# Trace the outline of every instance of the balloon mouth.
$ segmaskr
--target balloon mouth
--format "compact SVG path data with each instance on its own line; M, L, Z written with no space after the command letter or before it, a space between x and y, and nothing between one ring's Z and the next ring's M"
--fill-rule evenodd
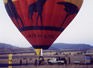
M45 50L49 48L51 46L49 45L34 45L32 46L36 49L41 49Z

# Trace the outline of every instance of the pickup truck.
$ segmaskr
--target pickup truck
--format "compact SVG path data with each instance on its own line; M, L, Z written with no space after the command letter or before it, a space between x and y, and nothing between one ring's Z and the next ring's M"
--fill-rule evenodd
M55 58L51 59L49 59L48 62L48 64L60 64L58 65L62 64L65 64L65 58L61 59Z

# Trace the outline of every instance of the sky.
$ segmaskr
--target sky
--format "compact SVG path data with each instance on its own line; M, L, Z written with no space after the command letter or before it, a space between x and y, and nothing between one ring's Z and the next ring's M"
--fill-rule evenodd
M88 44L93 46L93 0L84 0L83 4L79 12L75 18L74 19L69 25L60 35L54 42L55 43L64 43L79 44ZM30 47L31 45L23 36L17 29L14 25L6 12L5 8L4 7L3 0L0 0L0 43L4 43L9 44L16 46L23 47Z

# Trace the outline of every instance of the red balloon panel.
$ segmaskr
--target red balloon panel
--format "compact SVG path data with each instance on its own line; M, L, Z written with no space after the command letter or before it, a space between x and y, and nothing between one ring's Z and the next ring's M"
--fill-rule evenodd
M28 31L23 31L22 33L33 46L35 48L39 48L48 49L50 45L54 42L57 37L59 36L60 32L55 31L51 31L47 30L46 31L44 30L40 31L42 30L30 30Z
M43 8L41 10L40 8L40 12L37 6L39 5L34 5L36 6L32 7L33 3L35 4L37 1L35 3L34 0L29 0L31 1L27 0L28 1L24 0L18 0L14 2L15 7L16 5L16 9L18 13L18 14L21 18L23 22L24 26L43 26L41 25L46 26L60 27L64 20L67 14L67 12L66 12L64 4L62 5L57 4L58 1L54 0L55 1L49 0L45 1L43 7L41 6L39 6ZM72 13L74 14L70 14L65 21L65 23L69 23L69 21L71 21L74 17L76 14L77 13ZM61 27L65 28L67 25L65 27L63 26ZM39 18L38 16L39 13ZM78 9L77 7L76 9ZM42 15L42 19L41 17ZM21 27L21 24L20 25Z

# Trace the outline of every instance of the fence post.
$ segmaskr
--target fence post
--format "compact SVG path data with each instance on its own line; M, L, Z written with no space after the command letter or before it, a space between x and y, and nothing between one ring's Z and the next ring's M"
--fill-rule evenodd
M9 65L8 68L12 68L12 54L9 54L8 57L9 63L8 61Z

